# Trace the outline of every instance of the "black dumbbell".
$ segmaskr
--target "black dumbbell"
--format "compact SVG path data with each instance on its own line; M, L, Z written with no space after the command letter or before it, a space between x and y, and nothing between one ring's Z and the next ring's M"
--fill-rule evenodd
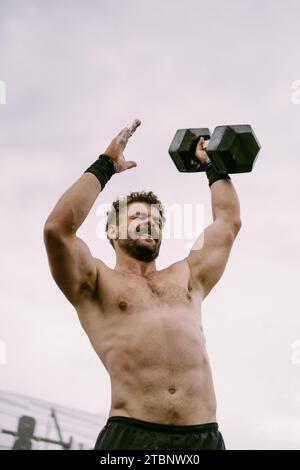
M225 126L217 126L211 136L208 128L177 129L169 149L169 153L177 168L181 172L195 172L204 171L199 160L195 156L196 146L201 137L209 141L206 151L216 170L220 173L236 173L251 172L260 149L260 145L250 125L229 125Z

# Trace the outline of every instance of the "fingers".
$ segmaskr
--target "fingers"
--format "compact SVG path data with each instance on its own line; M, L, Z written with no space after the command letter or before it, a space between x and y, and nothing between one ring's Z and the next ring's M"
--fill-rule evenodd
M206 152L207 146L208 146L208 142L202 137L201 137L198 142L196 148L195 156L202 162L206 161L208 160L208 156Z
M128 129L130 133L130 136L134 133L136 129L141 123L142 122L138 119L135 119L131 125Z
M128 127L123 128L118 135L117 138L125 141L124 143L126 144L128 140L132 135L135 131L137 127L141 124L141 121L139 119L135 119L132 124Z
M207 148L208 144L203 137L200 137L200 138L197 144L196 150L199 151L205 151Z
M126 169L130 169L136 167L137 165L137 163L133 161L127 161L126 164Z
M206 148L207 144L204 138L205 137L200 137L200 139L198 143L198 145L200 148L202 150Z

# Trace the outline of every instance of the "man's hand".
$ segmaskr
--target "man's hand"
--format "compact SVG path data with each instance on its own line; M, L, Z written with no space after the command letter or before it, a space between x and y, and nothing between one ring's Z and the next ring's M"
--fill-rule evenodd
M196 158L200 160L201 163L206 163L204 162L209 161L209 158L205 150L206 149L208 144L207 143L203 137L201 137L197 145L195 154Z
M120 133L115 137L107 148L104 153L112 158L117 164L118 168L118 173L126 170L137 166L137 163L133 161L125 161L123 153L129 139L136 129L141 123L140 119L135 119L130 127L126 127L120 131Z

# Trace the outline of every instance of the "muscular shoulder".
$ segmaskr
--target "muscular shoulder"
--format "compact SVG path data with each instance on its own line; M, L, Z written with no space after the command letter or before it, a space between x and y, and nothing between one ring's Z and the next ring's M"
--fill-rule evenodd
M202 287L201 283L193 276L193 272L191 270L188 262L186 258L184 258L170 265L167 269L170 274L180 283L184 282L189 290L193 290L192 289L201 291Z
M188 278L189 276L189 272L190 272L188 264L185 258L172 264L165 269L170 273L174 274L174 275L182 277L182 276Z

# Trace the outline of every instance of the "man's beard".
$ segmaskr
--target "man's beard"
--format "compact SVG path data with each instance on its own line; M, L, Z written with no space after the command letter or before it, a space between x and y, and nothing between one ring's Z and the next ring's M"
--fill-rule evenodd
M134 258L141 261L148 262L152 261L156 259L158 255L160 250L161 240L153 239L155 240L150 242L146 241L142 241L138 238L139 239L131 239L130 237L126 239L119 239L118 242L119 246L125 253Z

